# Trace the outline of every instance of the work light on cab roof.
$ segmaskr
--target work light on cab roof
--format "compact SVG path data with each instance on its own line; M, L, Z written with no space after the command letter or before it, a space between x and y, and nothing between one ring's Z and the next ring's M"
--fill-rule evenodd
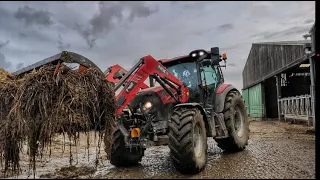
M204 65L206 64L219 65L219 63L222 61L226 62L225 63L224 65L220 65L221 67L226 67L226 64L227 57L226 53L224 53L221 55L220 55L218 47L212 47L210 51L208 51L201 49L195 50L189 53L189 56L195 59L197 59L197 62L202 62L200 63Z
M189 55L193 58L200 57L204 55L209 55L207 54L209 53L204 50L196 50L192 51Z

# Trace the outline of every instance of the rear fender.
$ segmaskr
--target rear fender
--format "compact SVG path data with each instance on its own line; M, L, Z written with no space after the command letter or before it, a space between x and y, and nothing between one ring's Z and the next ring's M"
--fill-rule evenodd
M212 122L208 119L204 109L203 108L199 103L181 103L183 104L179 104L175 106L176 107L174 108L179 107L196 108L200 110L201 114L203 115L203 119L204 121L207 134L207 137L212 137L213 134L215 134L214 130L214 126Z
M218 113L222 113L224 109L225 99L228 93L233 90L239 92L233 85L229 84L223 84L219 86L216 91L215 106L215 112Z

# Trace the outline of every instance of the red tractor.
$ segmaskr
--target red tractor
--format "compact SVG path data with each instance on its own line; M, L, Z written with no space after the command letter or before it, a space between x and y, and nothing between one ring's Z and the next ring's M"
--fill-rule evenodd
M118 125L113 134L113 142L111 151L110 162L117 167L138 165L144 155L146 148L153 146L168 145L170 149L170 156L176 169L183 173L198 173L204 168L207 162L207 137L212 137L223 150L231 152L241 151L246 147L249 136L249 126L247 114L244 102L240 93L236 88L229 84L225 84L221 69L220 62L226 60L226 56L219 53L219 48L215 47L211 51L199 50L192 51L189 55L171 59L167 59L158 61L151 56L144 56L129 72L117 65L110 67L106 72L106 79L115 83L115 92L120 91L116 98L118 108L116 113ZM22 75L47 64L56 64L58 69L62 63L79 63L79 73L90 67L99 68L88 59L76 53L64 51L63 52L22 69L13 74ZM149 78L151 88L144 83Z
M196 50L185 56L157 61L152 56L145 56L128 72L117 65L108 69L106 73L106 79L115 82L115 91L121 90L116 99L118 108L117 110L118 128L113 134L113 142L110 163L118 167L125 166L133 166L139 163L144 155L146 148L153 146L168 145L170 149L170 156L176 169L182 173L198 173L204 168L207 162L207 137L213 137L221 149L230 152L236 152L245 149L249 138L249 127L248 118L244 101L240 93L234 86L224 83L220 62L226 59L226 54L220 55L219 48L215 47L210 51ZM149 78L151 88L144 83ZM161 86L155 86L156 82Z

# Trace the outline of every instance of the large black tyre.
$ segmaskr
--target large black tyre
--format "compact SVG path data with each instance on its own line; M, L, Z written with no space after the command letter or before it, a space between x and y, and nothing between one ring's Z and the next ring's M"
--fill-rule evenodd
M113 134L111 154L110 161L111 164L117 167L128 167L138 165L138 164L141 160L144 154L144 150L146 149L139 148L135 149L135 148L130 149L125 147L125 144L124 137L121 132L120 130L116 130Z
M227 95L225 100L224 111L224 118L227 130L228 130L229 136L228 138L219 139L215 139L221 149L222 149L227 152L238 152L244 150L247 144L248 144L249 134L249 126L248 115L247 113L245 104L243 99L241 95L238 91L230 91Z
M194 174L199 172L203 170L207 162L207 139L205 126L201 112L196 108L187 108L179 107L174 110L169 123L169 134L168 132L169 140L170 156L174 166L177 170L184 174Z

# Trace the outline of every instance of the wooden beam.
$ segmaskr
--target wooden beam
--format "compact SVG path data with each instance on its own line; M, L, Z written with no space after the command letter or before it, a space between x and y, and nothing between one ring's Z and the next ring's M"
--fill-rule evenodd
M281 99L281 81L280 77L281 79L280 75L282 74L277 74L276 77L276 81L277 95L277 99L278 113L278 117L280 122L281 120L280 104L279 99Z

